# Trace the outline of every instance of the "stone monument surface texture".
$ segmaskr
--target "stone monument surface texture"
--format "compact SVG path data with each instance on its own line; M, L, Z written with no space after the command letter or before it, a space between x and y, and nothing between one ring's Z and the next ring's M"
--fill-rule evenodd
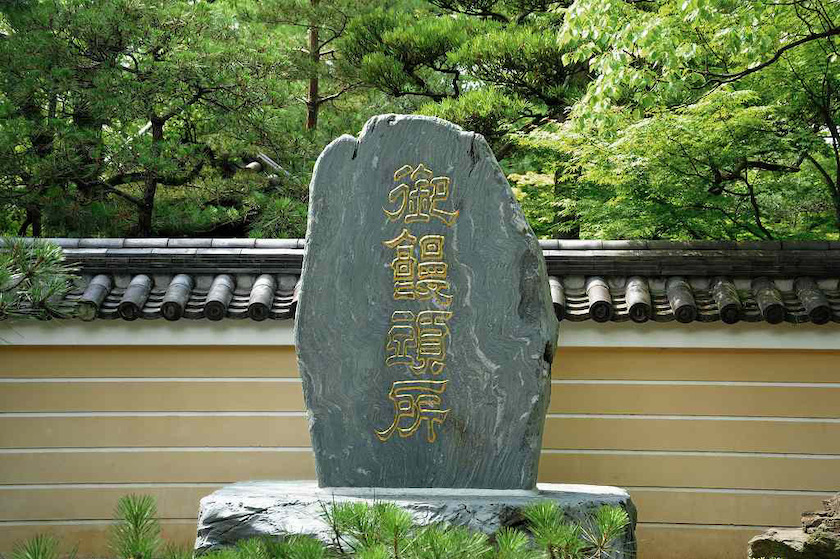
M307 238L295 328L296 345L320 487L424 487L534 489L544 423L550 395L550 370L559 328L553 310L545 264L537 240L524 217L500 167L483 137L433 117L382 115L370 119L357 139L346 134L332 142L318 158L311 181Z

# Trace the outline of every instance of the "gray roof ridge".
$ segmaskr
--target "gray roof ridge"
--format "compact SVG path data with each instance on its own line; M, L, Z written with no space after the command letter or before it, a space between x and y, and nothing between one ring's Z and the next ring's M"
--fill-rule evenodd
M45 237L37 239L54 243L64 249L180 249L188 248L195 249L215 248L222 249L303 249L305 245L305 240L300 238L282 238L278 239L260 238L126 238L64 237ZM34 242L36 239L31 237L19 238L26 242Z
M791 250L840 250L840 241L800 240L760 241L708 241L704 240L688 241L646 240L585 240L546 239L538 241L542 249L567 251L680 250L700 251L705 250L749 250L768 251ZM230 249L305 249L305 239L299 238L103 238L87 238L59 237L43 239L66 249L202 249L207 248ZM23 241L32 242L33 238L24 236Z

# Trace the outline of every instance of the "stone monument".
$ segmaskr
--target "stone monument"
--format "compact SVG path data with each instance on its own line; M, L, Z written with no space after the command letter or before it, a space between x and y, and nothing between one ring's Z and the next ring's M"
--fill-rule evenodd
M553 486L535 488L544 423L550 396L550 370L558 333L542 251L484 137L442 120L419 116L382 115L369 120L358 138L347 135L334 140L319 157L311 180L307 239L296 318L296 345L318 478L316 485L257 483L232 485L202 500L197 549L204 550L249 535L294 531L318 534L319 501L385 498L397 501L421 522L449 521L492 532L514 519L516 510L535 499L558 499L574 517L605 503L623 505L634 516L629 496L619 489Z
M311 185L308 231L296 320L296 344L320 486L333 487L462 487L504 489L532 489L535 483L543 426L550 393L550 368L558 333L542 252L484 138L443 121L427 117L387 115L370 119L358 139L345 135L329 145L317 161Z

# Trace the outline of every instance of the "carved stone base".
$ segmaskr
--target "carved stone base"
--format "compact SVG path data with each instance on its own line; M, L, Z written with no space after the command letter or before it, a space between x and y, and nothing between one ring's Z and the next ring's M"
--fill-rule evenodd
M308 534L327 542L332 540L330 528L322 517L323 509L333 503L351 501L391 501L410 513L418 524L425 525L439 522L462 526L491 535L504 526L518 526L523 522L520 509L536 501L554 500L569 518L580 520L604 504L622 506L632 519L620 548L624 551L614 559L634 558L636 548L634 532L636 517L635 507L626 491L615 487L555 484L541 484L536 491L514 490L447 489L320 488L313 482L244 482L225 487L201 499L195 548L197 553L232 544L239 540L255 537L291 534Z

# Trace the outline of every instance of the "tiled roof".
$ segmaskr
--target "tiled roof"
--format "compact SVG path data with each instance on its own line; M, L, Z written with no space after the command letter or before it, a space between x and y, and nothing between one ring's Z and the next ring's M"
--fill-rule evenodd
M555 309L560 320L687 322L811 322L822 324L840 321L840 242L753 242L583 241L548 240L540 242L547 262ZM255 320L293 318L296 305L296 291L304 250L303 239L50 239L63 247L69 262L78 263L82 279L79 286L65 298L65 308L83 319L190 318L194 319L251 318Z

